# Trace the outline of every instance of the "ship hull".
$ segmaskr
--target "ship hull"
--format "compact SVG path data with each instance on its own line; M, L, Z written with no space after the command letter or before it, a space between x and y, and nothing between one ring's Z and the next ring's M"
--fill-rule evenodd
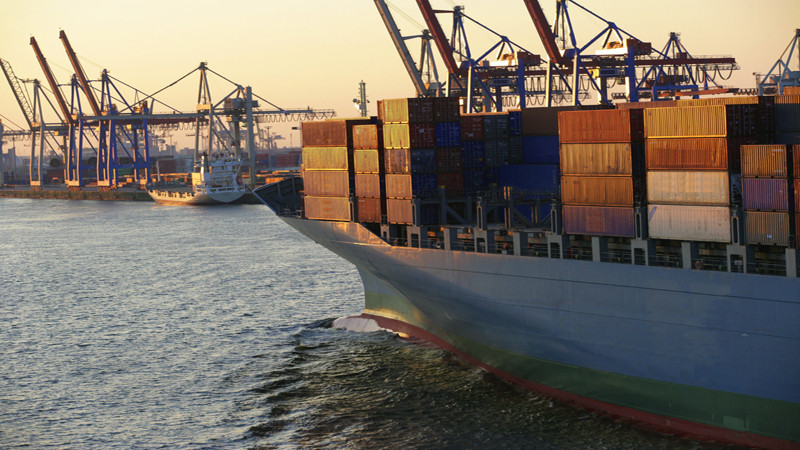
M190 191L176 190L149 189L148 192L152 199L158 204L175 205L208 205L227 204L238 200L244 195L244 191L225 192L221 192L209 194L201 193L195 193Z
M511 381L574 404L637 421L672 433L745 445L774 448L800 448L800 311L800 283L797 279L572 260L390 246L358 223L318 221L282 217L289 225L357 266L366 290L364 316L373 318L383 327L433 342Z

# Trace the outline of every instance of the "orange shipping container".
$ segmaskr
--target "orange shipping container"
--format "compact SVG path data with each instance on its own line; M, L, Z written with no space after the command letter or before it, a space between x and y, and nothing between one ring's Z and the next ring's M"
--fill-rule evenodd
M306 219L323 220L350 221L351 217L350 210L351 210L349 198L341 197L325 197L305 196L304 201L305 215Z
M800 145L794 145L790 148L792 148L792 156L793 162L792 167L792 171L791 175L796 178L800 178ZM800 209L797 210L800 211Z
M386 200L387 216L387 221L390 223L402 223L409 224L413 223L413 209L410 200L402 199L394 199L390 198Z
M740 147L741 155L741 173L743 177L773 177L784 178L788 177L789 163L788 151L785 145L744 145Z
M633 160L637 155L632 154L632 147L630 143L565 143L560 145L560 169L563 175L610 175L633 176Z
M372 119L329 119L324 121L308 122L303 122L301 126L302 146L308 146L312 147L317 146L347 147L352 148L353 142L352 131L352 127L356 125L372 123Z
M380 173L380 150L364 149L354 150L354 169L356 173Z
M367 198L379 198L383 196L381 190L381 178L380 174L371 174L355 173L355 193L356 197Z
M794 183L794 192L795 206L795 210L796 212L800 212L800 178L795 178Z
M783 94L786 95L791 95L800 96L800 86L784 86L783 90Z
M562 176L561 181L561 191L562 203L566 205L622 206L634 206L633 179L630 177L577 176Z
M648 170L725 170L730 167L729 154L729 148L731 144L727 138L666 138L662 139L646 139L645 144L646 165Z
M349 167L349 153L347 147L303 147L302 152L302 162L304 169L311 170L347 170Z
M341 170L337 171L329 170L304 170L302 174L305 194L312 196L337 196L348 197L350 194L350 176L348 171Z
M377 124L371 124L367 125L357 125L353 126L353 149L380 149L382 145L382 141L379 140L382 138L382 133L379 133L379 128Z
M559 143L604 143L637 142L642 141L644 136L643 129L642 110L624 110L606 109L604 110L565 111L558 112Z
M708 137L724 137L728 136L726 106L693 106L691 107L661 108L651 108L644 110L645 134L647 138Z

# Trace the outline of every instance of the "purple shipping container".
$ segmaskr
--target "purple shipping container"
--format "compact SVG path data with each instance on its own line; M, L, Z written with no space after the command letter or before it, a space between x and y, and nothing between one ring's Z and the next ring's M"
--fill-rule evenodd
M460 122L454 121L456 122L439 122L435 124L435 143L437 147L446 147L461 146L461 135Z
M742 178L742 187L743 205L745 210L784 211L790 211L791 200L790 186L787 179L783 178Z
M634 237L634 209L625 207L608 207L564 205L562 210L564 231L568 234L578 234L625 237Z
M516 190L521 190L545 192L557 192L559 185L558 165L537 165L527 164L525 165L505 165L497 167L497 181L498 187L510 186Z
M559 136L523 136L522 141L522 159L525 164L559 164Z

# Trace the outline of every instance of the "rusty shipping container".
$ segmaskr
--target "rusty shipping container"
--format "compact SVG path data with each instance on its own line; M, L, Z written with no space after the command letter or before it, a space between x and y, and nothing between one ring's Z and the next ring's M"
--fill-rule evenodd
M428 149L388 149L384 150L384 161L386 173L397 174L420 173L435 173L436 169L436 152L434 148Z
M350 162L350 155L347 147L302 147L302 160L303 168L307 170L347 170L351 167Z
M700 205L717 206L728 206L730 202L730 182L729 173L722 171L648 171L647 176L647 199L649 203L666 204Z
M399 99L386 99L378 101L378 119L384 123L411 123L434 122L433 103L433 99L429 98L401 98Z
M373 149L377 150L382 148L382 140L383 136L381 131L381 127L377 124L370 124L366 125L357 125L353 126L353 149Z
M638 142L644 140L643 114L641 110L626 110L606 109L603 110L563 111L558 114L558 133L560 143L605 143Z
M307 122L303 122L301 126L302 147L344 147L353 148L353 126L373 123L373 119L329 119L324 121Z
M355 173L355 193L356 197L365 198L380 198L385 196L385 192L383 192L381 180L381 175L376 173Z
M351 178L349 172L345 170L306 170L304 169L302 173L305 194L311 196L335 196L348 197L351 192Z
M731 239L730 208L721 206L668 205L650 204L648 208L648 234L650 238L661 239L729 243Z
M745 211L745 234L746 244L774 245L781 246L789 246L790 242L790 237L793 233L792 227L793 225L792 214L780 212Z
M740 147L741 155L741 175L744 177L782 177L784 178L789 176L789 152L785 145L745 145Z
M664 138L660 139L645 139L645 155L647 170L733 170L738 166L739 143L744 142L755 142L751 140L731 138Z
M607 175L630 176L642 173L643 151L641 145L626 143L564 143L559 147L561 173L565 175Z
M383 152L379 150L367 149L361 149L357 150L354 150L354 171L357 173L381 173L381 156Z
M319 197L305 195L304 200L305 217L308 219L319 220L351 221L351 209L349 197Z
M634 237L634 208L620 207L609 207L564 205L562 209L564 232L568 234L577 234L624 237Z
M788 211L793 203L792 198L791 186L786 178L742 178L742 194L743 206L745 210L757 210Z
M561 176L561 200L564 205L623 206L631 208L634 204L634 186L632 177L606 176Z
M383 125L384 147L388 149L434 148L435 144L435 128L433 123L388 123Z
M380 223L383 212L385 210L384 205L386 200L379 198L356 198L356 219L358 222L373 223Z

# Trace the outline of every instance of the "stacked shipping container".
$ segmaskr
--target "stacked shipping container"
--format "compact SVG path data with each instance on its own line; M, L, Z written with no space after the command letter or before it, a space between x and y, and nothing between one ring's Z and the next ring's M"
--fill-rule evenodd
M627 237L634 237L634 204L642 198L643 123L641 110L590 110L586 111L563 111L558 114L561 178L561 200L563 204L563 223L565 233Z
M383 141L382 128L377 123L367 125L354 125L353 130L353 163L355 174L356 218L357 222L374 223L380 223L386 209L385 180L383 157Z
M302 173L304 184L304 205L306 217L310 219L351 221L351 210L350 199L353 193L355 174L353 162L353 126L361 124L368 124L370 119L338 119L315 122L305 122L301 130L303 146L302 151Z
M758 107L751 104L739 105L712 105L645 109L645 118L649 237L680 240L720 242L731 242L730 212L730 176L739 164L735 145L743 139L755 139ZM731 139L736 139L736 144L731 145Z
M745 210L745 243L750 244L759 244L789 246L794 221L792 215L793 205L791 193L793 187L789 180L790 170L789 149L784 145L750 145L741 147L742 191L743 206Z
M795 145L800 144L800 95L780 95L775 97L775 115L776 143L788 145Z
M436 142L434 116L434 105L431 99L419 98L382 100L378 102L378 118L383 127L386 210L388 223L409 224L413 223L414 213L412 200L428 198L436 195L438 190L436 168ZM438 223L437 210L433 208L420 208L419 223Z

